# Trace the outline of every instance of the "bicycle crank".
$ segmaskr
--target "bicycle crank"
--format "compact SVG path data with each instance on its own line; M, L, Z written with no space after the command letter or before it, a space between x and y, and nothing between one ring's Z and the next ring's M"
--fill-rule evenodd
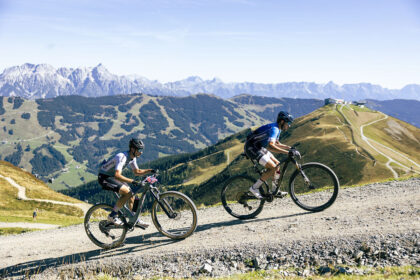
M274 199L274 195L270 193L270 194L265 195L265 197L264 197L267 202L272 202Z

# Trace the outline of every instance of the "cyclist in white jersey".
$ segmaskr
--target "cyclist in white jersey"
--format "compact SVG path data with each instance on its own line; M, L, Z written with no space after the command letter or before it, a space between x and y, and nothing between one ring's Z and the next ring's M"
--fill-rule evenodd
M133 211L133 206L135 203L135 199L131 190L128 184L132 184L134 186L139 186L140 182L133 180L122 175L122 170L129 165L134 174L138 176L141 176L155 171L152 169L139 169L136 160L142 153L144 149L144 144L140 139L132 138L129 143L129 151L119 153L108 160L102 162L99 169L98 180L103 189L113 191L118 193L121 195L114 207L108 218L108 220L116 225L123 225L123 222L118 218L117 213L124 205L128 201L129 206ZM143 221L139 218L136 224L144 228L148 227L150 224Z

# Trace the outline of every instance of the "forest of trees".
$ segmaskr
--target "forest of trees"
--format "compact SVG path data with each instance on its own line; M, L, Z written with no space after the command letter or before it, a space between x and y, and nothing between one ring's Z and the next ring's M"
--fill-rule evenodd
M63 155L51 145L45 144L33 150L34 157L29 161L32 165L33 169L33 173L36 173L43 176L47 176L54 172L63 168L66 163L66 161Z
M194 153L185 153L161 158L138 166L142 169L150 168L159 170L159 176L158 178L163 190L168 190L168 185L179 185L171 187L171 189L180 190L188 195L196 201L200 203L210 204L220 197L220 192L221 184L231 175L229 169L232 165L236 167L237 163L249 162L244 157L233 161L228 168L208 181L200 185L190 185L186 186L182 184L185 179L189 177L191 171L198 166L205 167L218 164L226 161L224 150L232 146L232 140L244 141L251 130L248 129L224 139L213 145ZM67 195L83 200L87 200L91 203L97 203L102 202L111 203L115 203L115 196L109 191L103 191L97 180L87 183L78 187L62 191L61 192ZM128 177L133 178L133 173L128 169L123 171L123 174Z
M13 153L5 157L4 160L9 162L16 166L17 166L20 164L23 153L22 147L19 142L16 147L16 151Z
M87 161L88 171L92 173L96 172L98 163L113 153L127 150L130 137L141 137L144 141L146 148L139 161L142 165L165 155L175 155L166 159L166 163L158 161L149 164L157 165L163 164L160 169L165 169L172 164L186 162L200 158L201 154L194 154L198 147L211 145L216 143L222 135L230 134L243 128L248 123L238 105L250 103L265 105L269 103L271 109L261 110L252 115L248 112L244 112L255 120L255 114L266 116L275 113L273 108L280 108L287 107L300 112L307 113L317 108L315 100L304 101L272 99L266 99L259 97L241 97L232 101L219 98L211 95L201 94L185 97L159 97L147 96L148 101L138 109L137 105L145 100L146 96L142 94L133 94L90 98L79 96L62 96L50 99L40 99L32 102L36 102L38 112L35 117L26 112L19 113L22 119L32 121L38 120L40 125L59 134L59 138L53 140L70 147L66 150L76 162L83 163ZM60 157L44 158L40 155L36 155L30 162L34 172L41 174L50 173L60 165ZM169 182L169 178L173 178L173 182L183 182L191 170L184 166L172 174L162 174L162 179ZM3 104L5 100L18 110L26 101L20 98L7 98L0 98L0 114L4 111ZM3 132L10 135L19 134L14 130L20 119L15 119L13 123L3 124ZM215 153L208 160L216 162L224 160L223 155L218 155L212 146L199 153L208 154ZM18 154L15 149L14 162L18 159ZM112 136L104 138L111 130ZM175 126L169 126L172 119ZM45 138L47 143L52 143L49 139ZM45 153L49 154L48 150L44 147ZM40 151L36 149L29 152Z

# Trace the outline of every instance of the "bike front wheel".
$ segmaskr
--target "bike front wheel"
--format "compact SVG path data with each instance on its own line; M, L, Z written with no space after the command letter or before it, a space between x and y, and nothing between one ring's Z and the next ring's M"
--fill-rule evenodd
M92 242L98 246L102 248L107 249L114 248L120 246L124 242L126 235L128 229L124 226L117 226L112 223L108 221L108 216L111 212L113 210L113 206L106 204L98 204L91 207L88 211L85 216L84 223L85 230L87 235ZM119 218L125 221L125 218L119 213Z
M264 199L261 200L256 198L253 194L249 192L249 188L254 184L255 179L252 179L251 177L239 175L231 178L227 180L222 190L221 194L221 198L223 206L228 213L234 217L241 219L250 219L255 217L262 211L265 201Z
M331 169L323 164L313 162L304 164L301 167L302 171L296 170L292 175L289 182L289 193L293 201L301 208L308 211L315 212L322 211L329 207L333 204L337 197L339 189L339 182L337 177Z
M160 194L159 199L154 201L152 208L152 213L151 213L153 222L159 232L172 239L184 239L191 235L195 230L197 226L197 213L196 206L190 198L179 192L173 191L169 191Z

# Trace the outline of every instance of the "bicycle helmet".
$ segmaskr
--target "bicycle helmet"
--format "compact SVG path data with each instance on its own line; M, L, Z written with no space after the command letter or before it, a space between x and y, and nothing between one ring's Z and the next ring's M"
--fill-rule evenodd
M129 147L130 149L134 147L137 150L143 150L144 148L144 144L140 139L136 138L132 138L129 142Z
M280 111L278 114L277 119L277 123L281 122L280 121L280 120L284 120L285 122L289 123L289 126L293 121L294 119L292 115L285 111Z

